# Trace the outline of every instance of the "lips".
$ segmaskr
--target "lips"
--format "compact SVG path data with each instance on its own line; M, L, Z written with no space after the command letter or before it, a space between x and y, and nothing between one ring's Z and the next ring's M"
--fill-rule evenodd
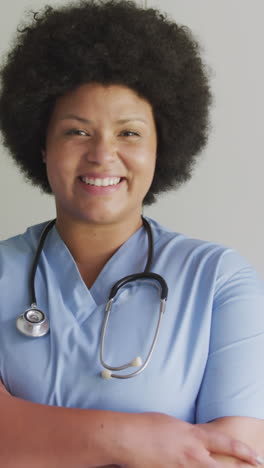
M98 177L98 174L93 174L88 174L82 175L78 177L78 178L82 188L86 193L93 196L102 195L109 195L119 191L124 185L126 181L126 177L115 176L111 176L107 174L100 174L100 177Z

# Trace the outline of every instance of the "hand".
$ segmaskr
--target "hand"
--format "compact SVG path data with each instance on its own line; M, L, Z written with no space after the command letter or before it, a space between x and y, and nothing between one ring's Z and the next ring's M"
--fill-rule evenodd
M238 461L235 466L257 466L257 454L245 444L234 439L217 430L211 428L207 430L206 425L193 425L169 416L158 413L145 413L143 414L134 414L134 418L128 419L123 431L124 437L121 442L121 461L120 465L124 468L208 468L222 468L222 463L214 460L211 454L219 454L228 455L236 459L241 461L241 465Z

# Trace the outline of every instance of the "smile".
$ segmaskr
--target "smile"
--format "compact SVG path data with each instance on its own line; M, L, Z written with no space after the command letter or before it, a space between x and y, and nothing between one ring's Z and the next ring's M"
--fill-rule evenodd
M102 178L96 178L80 177L81 181L88 185L91 185L101 187L101 186L105 187L109 186L116 185L120 182L121 178L120 177Z

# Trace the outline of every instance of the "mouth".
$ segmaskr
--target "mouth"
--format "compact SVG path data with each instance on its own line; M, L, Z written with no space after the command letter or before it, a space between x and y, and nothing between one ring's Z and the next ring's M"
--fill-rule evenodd
M82 182L87 185L99 187L104 187L115 186L117 185L125 179L124 177L114 177L96 178L88 177L84 176L80 176L79 178L81 182Z
M83 191L90 196L109 196L115 193L118 193L123 187L124 189L127 179L124 177L114 176L96 177L96 174L92 175L91 176L83 175L78 177L79 183Z

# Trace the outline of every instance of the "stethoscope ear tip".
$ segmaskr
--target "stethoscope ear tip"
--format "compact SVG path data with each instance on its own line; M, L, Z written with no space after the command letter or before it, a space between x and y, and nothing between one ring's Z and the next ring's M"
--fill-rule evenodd
M110 379L112 378L112 374L110 370L106 369L104 369L101 373L101 377L105 379Z
M131 366L136 367L140 367L142 364L142 360L140 356L138 356L132 361L131 362Z

